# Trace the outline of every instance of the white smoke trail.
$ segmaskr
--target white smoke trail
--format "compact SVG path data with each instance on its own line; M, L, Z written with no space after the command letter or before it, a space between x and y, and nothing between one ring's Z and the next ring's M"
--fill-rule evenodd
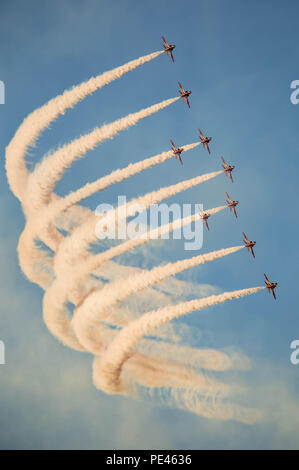
M90 235L90 227L86 228L83 224L83 236L81 235L82 231L82 226L78 230L80 232L81 237L77 237L76 244L73 239L76 233L69 239L65 239L61 244L55 258L55 270L57 277L56 281L52 285L45 294L43 306L44 314L44 320L49 330L65 344L76 349L82 350L82 342L77 340L74 335L67 312L64 305L67 301L67 292L71 292L75 294L77 285L91 272L98 268L102 263L147 241L142 239L135 239L116 247L96 256L91 256L87 261L79 264L77 270L78 274L74 273L73 267L74 259L74 252L78 250L78 239L86 244L86 236ZM150 232L152 238L156 230L162 234L175 229L181 224L184 225L200 218L200 214L196 214L182 220L180 219L161 228L155 229ZM195 178L197 184L221 173L222 171L212 173ZM216 213L227 207L221 205L220 207L208 210L210 214ZM69 262L68 253L72 255L72 263ZM187 182L179 183L180 187ZM81 253L82 247L79 248ZM168 192L170 188L166 188Z
M101 360L96 362L97 368L94 367L94 382L97 387L105 390L111 393L122 393L123 389L123 384L121 380L121 373L123 364L133 354L132 350L144 335L148 334L153 329L171 320L192 312L230 300L239 298L256 293L266 288L260 287L238 290L208 297L201 299L197 299L179 304L175 306L167 307L146 313L140 318L132 322L120 332L112 342L111 342Z
M179 346L176 344L166 343L162 341L158 343L154 340L148 339L143 339L137 346L139 352L141 352L145 355L153 357L159 360L162 358L168 361L174 361L178 363L190 366L194 369L202 369L218 371L226 371L232 369L241 369L246 370L250 369L250 362L248 359L238 352L234 352L229 355L225 352L214 349L198 349L187 346Z
M36 252L34 241L35 236L39 232L43 241L47 243L53 251L62 240L62 236L57 231L49 230L49 225L48 218L53 218L63 209L67 209L69 204L68 195L64 199L56 198L52 204L50 204L40 217L34 219L33 224L27 223L25 229L20 238L19 247L18 247L20 263L23 271L31 281L37 283L44 288L48 285L49 281L45 282L42 278L40 272L32 268L31 260L40 255L40 253ZM98 189L107 187L112 184L130 176L135 173L143 170L154 164L158 164L171 157L173 152L169 151L129 166L122 170L118 170L107 176L102 178L95 183ZM201 182L218 175L221 171L214 173L202 176L194 182ZM197 146L198 142L182 147L185 152ZM183 226L200 217L197 215L191 217L190 222L187 217L185 221L181 221ZM210 214L216 213L227 206L223 206L219 208L209 210ZM44 264L51 264L50 260L44 259ZM62 323L61 318L58 324L60 330ZM66 336L64 324L63 331L63 336ZM71 334L71 341L73 345L73 334ZM175 223L173 229L179 224ZM49 318L46 312L45 318ZM169 230L166 228L163 233ZM55 298L58 298L56 293Z
M135 113L130 114L125 117L113 122L94 129L93 131L65 145L50 155L39 164L34 172L30 177L30 185L32 189L30 193L30 207L36 211L42 206L42 203L48 203L51 193L54 189L56 184L63 175L67 168L76 160L82 157L100 143L108 139L115 137L119 132L137 124L141 120L161 110L179 100L181 97L175 97L151 106Z
M96 216L93 218L89 218L85 224L83 224L75 230L70 237L64 239L61 243L59 249L56 254L55 261L55 271L61 273L72 270L73 262L77 262L81 259L84 259L88 256L87 251L89 244L97 242L96 226L97 220ZM141 206L144 210L148 208L152 205L181 192L214 178L224 172L221 170L215 172L209 173L186 180L173 185L164 187L160 189L134 199L126 204L126 205L106 213L105 216L108 225L113 218L117 223L122 220L125 220L129 215L131 209L137 206Z
M126 64L104 73L66 91L61 95L53 99L27 116L19 127L6 149L6 169L8 181L12 191L19 200L23 199L24 194L28 177L28 172L24 158L28 150L29 146L33 145L43 130L51 124L59 115L64 114L67 109L71 108L86 97L102 87L119 78L125 74L161 55L165 51L159 51L147 55L129 62Z
M199 212L181 219L178 219L170 223L150 230L145 233L145 237L130 239L125 242L111 248L102 253L94 255L87 259L87 261L82 263L79 270L80 276L77 281L78 283L80 278L83 278L100 267L105 262L117 256L119 256L131 250L148 242L148 241L157 239L168 233L170 233L174 231L201 219L201 215ZM204 211L212 215L225 209L229 206L225 205Z
M198 265L206 263L236 252L245 247L242 245L195 256L190 259L186 259L153 268L152 270L140 273L128 278L122 279L103 287L100 291L93 291L83 302L80 306L77 306L72 322L74 330L79 341L85 348L91 352L97 353L98 338L93 336L92 332L95 330L97 324L104 319L109 320L109 312L115 305L129 297L134 293L160 282L164 279L168 277ZM48 320L47 325L51 329L51 325Z
M56 250L63 237L55 230L53 225L50 221L55 219L59 214L78 202L88 197L97 191L101 191L112 185L149 168L154 165L159 164L172 157L174 152L168 151L133 164L128 165L126 168L114 171L109 175L103 177L92 183L88 183L77 191L71 193L63 198L56 197L47 205L38 218L33 218L33 223L28 221L20 238L18 251L19 251L20 266L28 278L33 282L38 283L42 289L45 285L39 276L39 272L33 271L30 267L32 258L42 257L42 253L37 253L35 245L35 238L39 235L42 240L54 251ZM185 152L196 147L200 143L193 143L182 147L183 151ZM51 261L45 258L43 262L46 266Z
M29 258L28 253L32 255L35 250L34 245L34 239L37 229L36 224L40 229L41 238L52 250L56 250L58 245L62 238L57 231L55 231L53 226L49 226L48 218L54 218L61 211L67 209L70 205L75 203L76 198L82 199L92 194L96 189L100 190L102 185L103 189L116 182L118 178L123 179L128 177L137 172L141 171L151 166L162 162L171 157L172 152L170 151L151 158L128 167L125 169L114 172L110 175L99 180L88 187L81 188L78 192L63 199L58 198L45 210L41 216L36 218L33 224L27 223L25 230L21 237L19 245L20 263L22 268L29 279L36 283L37 273L33 273L28 268L29 264L27 260ZM33 194L39 194L31 185L31 189L28 193L28 203L24 205L31 211L35 212L37 208L34 202ZM184 146L184 151L190 150L199 144L195 143ZM38 195L37 198L40 204L40 198ZM125 117L120 121L126 121ZM35 176L36 172L32 175Z
M54 250L58 247L60 239L59 235L53 246L53 235L49 238L48 233L50 221L55 219L60 213L68 209L72 206L85 199L97 192L102 191L112 185L122 181L153 166L161 163L173 157L173 151L171 150L157 155L127 166L125 168L113 171L112 173L101 178L91 183L88 183L74 192L72 192L63 198L59 198L47 205L38 219L34 221L34 228L27 225L25 229L31 232L30 238L31 236L32 240L37 233L42 235L44 241ZM198 146L200 143L193 143L182 147L184 153Z
M125 366L124 374L127 387L122 390L123 394L134 395L134 382L145 387L151 388L162 387L183 387L186 389L191 389L195 392L209 395L213 393L220 393L224 396L233 393L234 387L222 383L208 376L200 371L195 371L175 361L164 360L161 356L157 359L137 353L133 357L128 359ZM100 358L98 358L94 361L93 368L94 370Z
M75 339L73 329L64 305L68 302L68 296L71 292L74 298L78 295L78 288L89 274L96 271L103 263L132 249L145 243L154 237L156 234L160 236L181 226L189 224L197 220L201 217L200 212L157 228L150 231L146 240L141 238L130 240L124 243L97 255L93 255L85 262L78 264L77 269L74 273L69 272L67 275L56 270L57 278L45 293L43 302L44 320L49 330L65 344L76 349L82 349L82 344ZM210 254L212 260L234 252L243 247L222 250ZM210 260L209 255L202 255L193 259L196 265L197 259L202 263ZM209 214L214 214L226 208L228 206L221 206L209 210ZM136 294L137 290L135 286L133 290ZM124 281L127 285L128 278ZM98 348L98 342L94 347ZM112 321L111 316L108 320ZM190 260L187 260L189 265ZM182 266L178 264L175 266ZM90 292L86 294L90 295ZM184 266L183 260L182 264Z
M52 203L49 208L52 212L50 218L54 217L61 212L67 209L71 206L89 197L97 192L102 191L112 185L122 181L155 165L162 163L170 158L174 157L172 149L171 150L143 160L133 164L134 163L129 164L126 168L113 171L112 173L97 180L91 183L88 183L82 187L66 196L55 203ZM181 147L184 153L198 146L201 142L197 142L192 144L186 145Z
M40 235L37 230L39 216L37 219L33 217L29 218L27 216L26 226L19 239L18 248L19 263L22 270L26 277L32 282L37 284L45 290L52 283L55 276L53 268L53 259L43 250L37 248L36 239L40 240L50 247L55 252L57 245L63 238L53 227L53 223L49 228L45 237L45 230L41 230ZM81 225L84 220L92 215L91 211L86 208L76 206L70 208L59 217L57 223L64 231L69 231ZM53 193L51 201L55 202L61 199Z
M70 291L75 295L75 286L79 284L80 279L84 279L91 271L95 269L103 262L109 259L109 254L98 255L98 257L91 257L91 267L88 260L86 266L84 266L84 259L86 255L83 255L83 263L78 264L78 270L79 276L74 275L73 264L78 261L78 256L82 255L88 244L95 240L95 231L91 229L95 222L90 221L80 227L74 232L72 236L63 240L56 254L54 268L58 277L49 290L45 293L44 302L44 320L49 330L65 344L76 349L81 350L83 345L82 341L76 339L64 306L67 300L66 293ZM136 199L127 204L127 212L129 207L137 203L142 204L146 207L164 198L195 185L208 180L224 172L218 171L196 177L169 187L163 188L157 191ZM209 213L212 214L224 209L226 206L210 209ZM127 248L134 245L137 246L140 240L132 240L128 243ZM121 248L116 247L114 250L115 255L120 254ZM119 216L125 217L128 215L126 211ZM163 232L169 231L169 227L165 226ZM175 229L178 223L177 221L173 224ZM199 215L194 217L199 219ZM188 217L186 222L189 223Z
M147 388L145 393L138 388L135 393L136 398L142 398L154 400L154 403L182 409L204 417L209 419L226 420L234 420L248 424L253 424L260 418L262 414L260 410L245 407L238 405L220 401L223 395L216 390L218 389L213 390L209 393L202 393L196 390L187 389L183 388L173 388L167 389L159 388L157 389Z
M201 365L213 370L227 370L227 368L236 368L232 361L225 365L225 354L211 350L209 356L206 351L192 350L192 348L181 347L179 353L177 349L172 351L169 348L170 344L165 344L157 343L160 348L158 352L156 348L157 344L151 340L147 340L142 344L149 343L154 347L155 355L152 348L145 354L141 351L135 351L134 357L127 361L125 368L126 380L133 384L134 380L146 387L182 387L202 393L220 393L223 395L241 390L241 388L236 386L232 387L219 382L203 373L198 366L191 369L187 364L191 361L201 360ZM104 342L106 348L116 337L118 331L113 330L109 331L106 328ZM189 353L188 361L184 356ZM100 352L104 352L103 345ZM166 352L166 356L162 355Z

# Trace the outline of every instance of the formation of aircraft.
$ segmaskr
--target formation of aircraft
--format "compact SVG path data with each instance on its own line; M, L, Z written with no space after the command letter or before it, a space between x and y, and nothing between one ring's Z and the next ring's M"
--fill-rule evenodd
M247 237L244 232L242 232L244 237L245 248L246 246L248 250L249 253L249 250L254 258L255 258L255 254L254 253L253 248L256 244L256 242L254 241L249 241Z
M264 274L264 276L266 280L264 281L268 290L269 294L272 293L273 296L276 301L276 296L274 290L277 287L278 283L272 283L268 278L266 274Z
M204 148L206 148L210 155L210 153L209 143L212 139L212 137L205 137L202 132L200 128L198 128L198 130L200 134L200 141L203 145Z
M232 209L234 213L236 218L237 218L236 206L238 205L238 201L235 201L231 200L231 199L227 192L226 191L227 201L228 207L229 207L231 211Z
M166 53L166 54L170 56L174 64L174 59L172 51L174 50L175 46L176 45L169 45L163 35L162 37L164 50Z
M181 158L181 154L183 151L183 149L181 148L177 148L172 140L170 139L171 144L174 156L178 159L179 159L180 163L183 165L182 159Z
M231 181L233 182L232 174L231 174L235 167L234 165L228 165L224 159L225 158L221 157L223 164L222 166L226 175L230 177Z
M182 83L178 82L180 88L179 92L182 99L185 101L189 108L190 108L190 104L188 99L189 95L190 97L191 91L184 90L184 89L181 84Z
M222 167L225 173L233 183L232 171L236 168L234 165L229 165L221 156L222 163ZM168 44L164 36L162 36L164 50L174 63L173 51L176 45ZM179 81L178 81L180 97L184 100L190 109L189 95L191 95L191 91L185 90ZM213 137L205 137L200 128L198 128L200 136L200 142L210 155L210 152L209 144ZM253 248L257 242L249 240L244 232L242 232L245 246L255 259L255 254ZM274 290L278 284L269 280L266 274L264 274L266 287L269 293L271 293L276 300L276 296ZM176 146L172 140L170 139L172 150L174 155L180 162L183 166L183 162L181 156L183 149ZM236 206L238 205L238 202L231 199L226 191L227 200L227 204L231 211L233 211L236 218L237 218ZM212 215L200 209L200 216L206 226L209 231L208 218Z

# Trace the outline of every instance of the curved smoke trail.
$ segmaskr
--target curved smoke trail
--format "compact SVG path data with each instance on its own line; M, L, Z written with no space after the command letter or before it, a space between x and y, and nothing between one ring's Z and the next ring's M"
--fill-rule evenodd
M220 250L171 263L162 266L158 266L149 271L136 274L131 277L119 280L104 287L99 291L93 291L76 310L73 319L74 330L80 342L88 350L96 353L97 349L97 338L93 338L92 333L95 329L97 325L107 315L116 304L123 301L135 293L148 287L160 282L168 277L193 267L228 255L238 251L244 247L244 245Z
M89 245L96 242L98 238L96 227L97 223L97 216L86 219L88 220L75 230L69 238L65 238L60 245L55 258L55 270L59 272L63 272L71 268L73 262L79 259L84 259L88 256L87 252ZM195 177L178 183L173 185L164 187L160 189L134 199L126 204L124 207L120 207L115 210L108 211L105 215L105 219L108 225L111 221L116 223L128 217L131 209L141 205L144 210L148 208L152 205L181 192L214 178L224 172L222 170L213 172Z
M246 369L249 365L248 359L238 353L230 354L214 350L202 350L178 343L170 320L202 308L260 291L261 287L226 293L168 305L173 299L181 297L180 290L188 290L188 284L173 278L177 292L159 290L157 286L178 273L190 268L239 251L243 245L199 255L148 270L119 265L113 259L147 243L152 239L199 220L200 212L150 230L145 237L125 241L98 254L90 252L90 245L98 240L96 228L115 219L127 225L127 219L136 205L147 207L211 179L224 172L216 171L174 184L133 199L123 206L112 210L100 218L89 210L77 204L93 194L173 157L173 151L168 151L127 166L82 187L62 198L53 193L55 186L72 163L104 140L115 137L120 131L136 124L140 120L177 101L178 97L167 100L98 128L51 153L37 165L32 173L27 170L25 158L29 147L34 145L43 130L60 115L90 94L139 66L157 57L165 51L160 51L140 58L89 80L63 93L30 114L19 127L6 150L6 168L8 181L13 192L21 202L26 218L26 225L18 244L20 265L27 278L45 290L43 305L45 322L52 333L69 347L95 354L93 373L95 386L109 393L118 393L139 397L153 397L162 404L165 399L162 390L168 390L167 403L211 418L230 419L253 423L257 411L222 402L222 399L240 391L237 386L224 384L202 370L222 371L233 369ZM142 314L142 308L133 310L126 304L133 295L138 306L155 304L159 307ZM228 206L221 206L207 211L211 216ZM198 146L199 142L182 147L184 152ZM109 284L100 278L109 272ZM67 309L70 301L74 306L74 314ZM49 249L41 249L39 242Z
M256 293L266 288L263 286L259 287L228 292L218 295L213 295L209 297L201 299L197 299L174 306L167 307L146 313L140 318L126 326L110 344L98 364L100 364L97 369L94 369L94 378L95 384L101 388L107 389L111 392L119 393L122 389L121 376L121 370L124 363L132 354L132 349L143 336L147 334L153 329L171 320L195 311L227 301Z
M95 129L91 132L65 145L53 153L47 156L36 169L30 177L31 178L30 185L32 189L30 197L30 205L33 210L39 210L45 204L49 202L50 196L55 187L56 183L60 180L67 168L69 168L73 162L83 156L101 142L114 137L123 130L135 125L141 120L161 110L180 99L179 97L175 97L149 107L138 112L130 114L114 122Z
M23 122L19 127L13 138L7 147L6 152L6 170L9 184L14 194L21 200L23 196L28 176L28 173L24 159L29 147L33 145L40 135L42 131L46 128L60 115L64 114L67 109L71 108L86 97L102 87L119 78L125 74L161 55L165 51L159 51L147 55L95 77L91 78L86 82L74 87L53 99L27 116Z

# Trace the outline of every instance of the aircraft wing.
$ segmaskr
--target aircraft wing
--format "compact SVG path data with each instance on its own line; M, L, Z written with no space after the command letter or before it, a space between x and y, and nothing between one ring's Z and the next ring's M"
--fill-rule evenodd
M162 38L162 39L165 45L168 46L168 44L165 38L164 37L163 35Z
M189 108L190 108L190 104L187 96L186 98L186 102Z
M170 52L169 50L171 58L174 64L174 58L171 50Z
M226 191L226 195L229 203L233 202L232 201L230 197Z
M229 172L229 175L232 182L233 182L233 178L231 172Z
M184 93L184 90L180 82L178 82L179 86L182 92L183 91Z
M251 252L254 258L255 258L255 253L254 255L253 247L250 247Z
M237 214L235 207L233 207L233 211L235 215L236 219L238 217Z
M183 162L180 154L178 154L178 157L181 164L183 165Z
M221 157L223 163L226 168L228 166L223 157Z
M243 231L242 233L246 241L246 242L250 242L249 241L247 237Z
M171 144L174 150L176 147L173 141L172 140L171 138L170 140Z
M210 149L208 143L206 143L206 147L210 155Z
M203 140L204 138L204 136L201 130L200 129L199 127L198 130L200 134L200 135L202 138Z
M272 289L272 293L275 300L276 300L276 295L274 291L274 289Z
M264 272L264 276L267 282L270 283L269 279L268 278Z

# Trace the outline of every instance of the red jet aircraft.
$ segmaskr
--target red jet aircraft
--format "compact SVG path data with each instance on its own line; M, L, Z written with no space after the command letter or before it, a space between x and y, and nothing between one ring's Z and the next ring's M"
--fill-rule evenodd
M185 91L182 86L180 82L178 82L180 89L179 91L180 93L181 98L185 101L186 101L187 104L190 109L190 104L188 99L189 95L190 97L191 91Z
M229 175L230 178L233 183L233 180L231 172L234 170L235 166L231 165L228 165L225 161L223 157L221 157L223 164L222 166L226 175Z
M181 148L177 148L172 140L170 139L171 144L173 152L175 157L179 159L180 162L183 166L183 163L181 158L181 154L184 150Z
M254 258L255 258L255 255L253 250L253 246L257 245L255 241L249 241L247 237L244 232L242 232L244 237L245 248L246 246L248 250L249 253L249 250Z
M205 224L208 230L209 230L209 226L207 220L210 216L212 214L207 213L209 212L204 212L200 209L199 209L201 217L201 218Z
M238 201L232 201L230 197L227 192L226 192L228 207L229 207L231 211L232 209L234 213L236 218L237 218L236 206L238 205Z
M274 290L277 286L278 285L277 283L273 283L270 281L269 280L265 273L264 276L266 280L267 281L264 281L266 285L266 289L267 288L269 293L273 292L272 293L272 294L275 300L276 300L276 296Z
M206 149L208 150L209 154L210 154L209 142L212 140L212 137L205 137L200 129L198 127L198 130L200 134L200 138L201 142Z
M172 52L175 47L175 45L169 45L164 37L162 35L162 39L164 43L163 45L164 49L164 50L168 56L169 54L171 58L174 63L174 58Z

